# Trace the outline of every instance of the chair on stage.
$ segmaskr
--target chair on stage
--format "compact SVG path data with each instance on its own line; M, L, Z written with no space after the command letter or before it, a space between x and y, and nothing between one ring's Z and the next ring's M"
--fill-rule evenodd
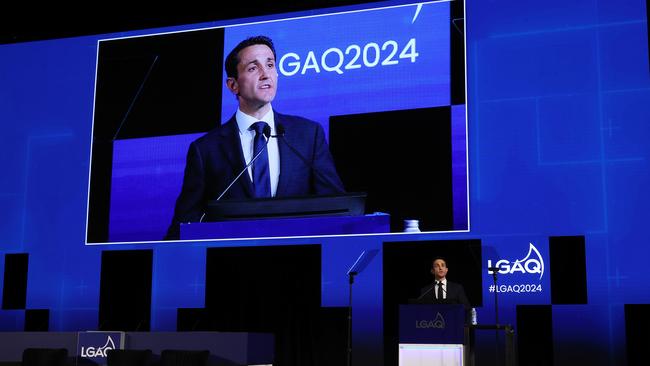
M150 366L152 363L152 351L147 349L148 350L126 349L114 349L107 352L107 366Z
M208 350L163 350L161 353L160 366L207 366L210 353Z
M67 364L68 351L64 348L27 348L23 351L22 358L22 366L66 366Z

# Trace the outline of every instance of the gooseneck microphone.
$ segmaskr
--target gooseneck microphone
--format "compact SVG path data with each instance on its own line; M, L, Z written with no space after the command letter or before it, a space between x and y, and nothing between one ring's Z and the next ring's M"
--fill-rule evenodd
M283 125L276 122L276 126L277 136L299 159L317 175L324 181L335 191L339 191L339 185L332 181L331 178L324 174L298 151L297 149L288 142L285 136L285 129Z
M425 292L420 295L417 299L418 300L422 299L424 296L430 292L440 284L443 284L442 281L438 281L436 280ZM444 293L448 293L443 285L442 289Z
M239 173L229 184L216 199L218 201L221 199L247 170L258 158L270 142L270 138L273 137L277 138L278 134L271 136L271 128L268 124L264 127L263 134L266 138L265 147L264 149L260 149L249 162L245 166Z
M436 283L435 283L431 285L425 292L420 295L417 299L418 300L422 299L425 295L429 293L436 285Z

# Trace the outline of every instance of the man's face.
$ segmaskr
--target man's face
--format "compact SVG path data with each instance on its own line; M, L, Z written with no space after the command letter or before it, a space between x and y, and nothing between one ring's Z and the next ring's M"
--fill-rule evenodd
M272 101L276 94L276 89L278 77L274 55L270 48L265 45L253 45L243 49L239 53L240 62L237 66L238 74L237 78L229 78L227 84L230 90L239 97L240 108L246 112L258 110Z
M437 279L440 279L445 278L448 271L445 261L441 259L438 259L433 262L433 266L431 271Z

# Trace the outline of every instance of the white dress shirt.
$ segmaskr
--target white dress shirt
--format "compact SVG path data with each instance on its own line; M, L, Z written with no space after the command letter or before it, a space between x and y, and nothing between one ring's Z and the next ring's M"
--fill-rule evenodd
M253 123L260 121L266 122L271 128L271 136L276 135L273 110L271 108L267 114L260 119L251 116L244 113L238 108L236 115L236 120L238 125L242 149L245 162L247 165L253 157L255 131L249 129ZM276 195L280 172L280 159L277 138L271 138L267 146L269 162L269 167L271 190L271 197ZM252 166L248 168L249 177L252 182Z
M440 281L436 280L435 291L436 297L437 299L438 293L438 282L441 282L442 284L442 299L446 299L446 293L447 293L446 289L447 283L446 279L444 279Z

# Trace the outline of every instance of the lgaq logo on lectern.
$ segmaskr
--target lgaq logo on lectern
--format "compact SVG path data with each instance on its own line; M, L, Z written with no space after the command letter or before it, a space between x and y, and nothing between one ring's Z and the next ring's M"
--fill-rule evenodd
M125 341L125 332L100 332L91 331L87 332L78 332L78 340L77 353L79 357L88 360L97 365L106 365L107 352L114 349L123 349Z
M428 319L420 320L416 320L416 324L415 326L416 328L425 329L430 328L445 329L446 327L446 323L444 318L440 312L437 312L436 318L434 320Z

